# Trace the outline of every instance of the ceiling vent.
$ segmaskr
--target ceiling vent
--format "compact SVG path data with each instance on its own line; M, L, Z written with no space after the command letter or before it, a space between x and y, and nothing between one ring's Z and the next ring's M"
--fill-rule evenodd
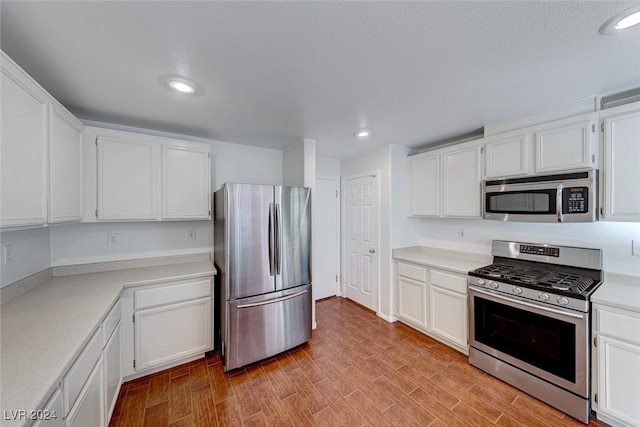
M600 108L601 110L618 106L638 101L640 101L640 88L633 89L618 93L601 97L600 104Z

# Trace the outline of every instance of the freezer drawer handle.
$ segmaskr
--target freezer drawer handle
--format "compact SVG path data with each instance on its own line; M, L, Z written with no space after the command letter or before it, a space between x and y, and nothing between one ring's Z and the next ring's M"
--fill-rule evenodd
M290 295L274 299L261 302L248 304L238 305L237 307L238 309L254 307L266 305L274 303L283 301L297 297L304 294L308 292L309 291L306 290Z

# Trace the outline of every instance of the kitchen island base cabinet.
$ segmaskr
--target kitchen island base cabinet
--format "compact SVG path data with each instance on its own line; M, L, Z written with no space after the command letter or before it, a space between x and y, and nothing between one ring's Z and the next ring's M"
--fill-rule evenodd
M121 344L121 324L119 321L115 330L109 340L104 349L104 353L105 411L105 425L108 425L109 420L114 410L118 395L122 382L122 370L121 361L122 357Z
M398 301L397 317L405 323L467 355L468 353L468 333L467 296L466 277L461 275L405 262L396 262L396 278Z
M640 426L640 313L602 306L596 306L596 320L594 328L595 339L593 353L596 358L596 369L597 377L594 385L597 395L593 403L598 419L615 426Z
M103 368L103 360L101 356L92 371L87 382L78 397L74 406L72 407L66 420L66 427L85 427L89 426L96 427L104 427L104 410L103 389L104 385Z

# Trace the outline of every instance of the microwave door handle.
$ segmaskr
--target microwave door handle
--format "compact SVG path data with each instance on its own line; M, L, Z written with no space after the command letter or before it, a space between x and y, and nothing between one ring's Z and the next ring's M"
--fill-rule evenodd
M563 214L563 208L562 204L563 198L563 191L564 185L562 184L558 184L556 191L556 210L557 220L558 222L562 222L564 221Z

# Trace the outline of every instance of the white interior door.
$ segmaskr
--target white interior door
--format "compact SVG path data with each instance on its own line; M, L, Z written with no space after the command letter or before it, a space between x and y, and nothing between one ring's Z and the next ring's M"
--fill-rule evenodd
M375 311L378 309L377 300L379 281L379 256L377 252L379 248L378 197L378 180L372 173L367 175L344 180L343 194L344 202L344 220L343 228L344 232L345 274L345 291L346 297L358 303Z
M321 178L316 179L313 223L315 228L313 257L314 261L313 290L314 300L330 297L338 294L338 286L340 251L339 200L339 177Z

